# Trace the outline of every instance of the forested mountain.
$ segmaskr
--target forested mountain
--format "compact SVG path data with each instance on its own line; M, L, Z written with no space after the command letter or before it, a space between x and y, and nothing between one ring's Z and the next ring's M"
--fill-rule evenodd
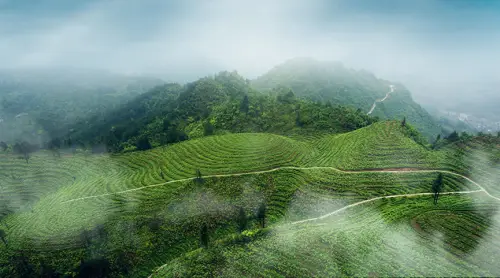
M116 75L105 72L85 70L60 70L40 71L36 70L24 71L0 71L0 141L11 143L21 140L39 144L53 137L61 136L67 132L68 128L76 122L92 115L105 113L115 107L161 83L161 80L151 78Z
M254 132L268 132L278 134L307 134L311 136L324 133L336 133L349 131L372 124L377 118L407 120L429 138L434 136L441 131L425 110L413 101L409 92L402 85L379 79L369 72L347 69L342 64L333 62L320 62L310 59L303 58L287 61L252 82L234 72L222 72L184 85L175 83L162 84L160 80L82 71L35 73L6 73L0 76L0 111L2 134L0 140L12 144L21 140L49 148L91 148L96 152L109 151L116 152L148 149L153 147L214 134ZM395 92L378 104L371 115L367 115L374 102L385 97L391 85L395 85Z
M252 81L252 85L256 88L264 91L279 87L291 88L298 97L302 97L316 101L329 102L359 108L367 114L374 102L384 98L390 89L389 85L395 85L395 91L382 103L378 103L372 114L383 119L401 119L405 117L411 122L425 135L430 138L440 133L440 128L430 115L419 105L413 101L411 94L403 85L380 79L371 73L363 70L356 70L350 69L337 62L322 62L307 58L295 58L275 67L265 74Z
M106 146L108 151L138 150L213 134L252 132L270 132L280 134L302 134L335 133L353 130L370 124L377 120L357 110L337 105L316 103L310 100L298 99L291 89L274 89L264 94L253 89L247 80L235 72L222 72L212 77L207 77L185 85L169 84L159 86L104 115L99 115L78 123L70 134L72 142L89 146Z

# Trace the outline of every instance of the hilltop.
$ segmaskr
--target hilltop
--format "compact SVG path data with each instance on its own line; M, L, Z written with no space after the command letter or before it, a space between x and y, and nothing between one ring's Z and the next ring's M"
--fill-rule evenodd
M383 99L390 90L390 85L394 85L394 92L383 103L379 103L373 112L373 116L377 116L382 119L401 119L405 116L421 132L427 137L433 138L442 131L429 113L414 101L409 91L401 84L377 78L374 74L364 70L355 70L345 67L342 63L318 61L310 58L295 58L278 65L263 75L252 81L252 85L259 90L271 90L278 87L291 88L297 96L317 101L336 103L360 109L366 113L377 100Z
M276 89L270 94L262 93L252 88L247 80L235 72L222 72L214 76L206 77L185 85L172 83L159 86L104 115L100 115L81 122L74 126L73 131L68 135L75 142L88 146L105 145L107 150L115 152L146 149L153 147L211 135L217 135L229 133L258 132L266 132L283 135L304 134L314 135L328 133L339 133L354 130L372 123L377 120L355 109L337 105L317 103L296 97L293 91Z
M0 128L12 130L7 137L3 136L0 140L12 145L21 141L28 141L36 147L51 149L68 148L86 148L98 152L125 152L145 149L215 134L254 132L265 132L289 136L298 135L318 136L324 134L337 134L358 129L382 119L401 119L405 118L427 138L434 138L441 130L421 107L413 101L410 94L402 85L379 79L369 72L352 70L334 62L321 62L306 58L296 58L279 65L253 82L236 73L226 71L185 84L172 83L162 84L159 80L74 71L65 72L5 75L0 84L2 103Z

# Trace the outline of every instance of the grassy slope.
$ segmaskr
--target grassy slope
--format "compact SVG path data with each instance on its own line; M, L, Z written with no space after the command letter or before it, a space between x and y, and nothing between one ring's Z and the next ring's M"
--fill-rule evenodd
M500 218L492 216L498 210L498 204L490 200L480 200L455 196L442 199L437 207L432 204L428 197L405 199L381 200L375 203L355 208L347 213L331 217L324 222L298 226L282 226L274 229L267 235L248 244L219 245L208 250L200 249L174 260L166 267L160 270L154 277L174 277L200 275L208 275L207 266L209 261L216 261L217 265L211 273L221 277L264 276L270 277L307 276L333 277L338 276L498 276L500 269L496 262L500 259L499 230Z
M313 162L315 166L333 166L344 169L362 169L385 168L441 168L441 164L444 159L443 153L433 152L428 151L423 147L417 144L411 139L405 136L399 122L382 122L348 133L320 138L313 144L318 148L318 153Z
M275 172L233 177L207 178L203 186L188 180L119 195L111 195L69 203L61 203L70 199L126 190L167 181L193 177L197 168L205 175L236 173L266 170L282 166L331 166L346 169L413 167L429 168L460 169L464 167L460 159L450 160L445 158L457 154L449 150L430 152L403 135L402 130L397 122L382 122L350 133L301 141L271 134L236 134L203 138L148 151L115 156L64 155L60 158L53 157L48 153L37 153L28 164L10 155L0 155L2 196L6 196L23 210L7 218L7 240L14 245L22 238L31 238L38 248L70 249L67 258L77 257L81 249L79 234L83 229L90 229L101 223L115 223L126 226L134 242L111 241L119 248L124 244L142 252L142 259L137 262L138 268L134 275L143 276L163 263L197 248L198 227L208 211L215 224L212 228L212 237L222 239L235 231L234 217L238 206L243 205L250 215L257 207L260 200L266 200L269 207L268 216L270 223L315 217L354 202L376 196L406 193L428 192L435 174L413 173L394 174L384 173L343 174L333 170L301 170L285 169ZM459 178L446 176L447 191L462 190L473 187ZM160 232L152 233L140 223L159 216L163 224ZM28 206L20 206L20 191L39 198L31 211ZM155 242L158 233L162 234L163 242Z

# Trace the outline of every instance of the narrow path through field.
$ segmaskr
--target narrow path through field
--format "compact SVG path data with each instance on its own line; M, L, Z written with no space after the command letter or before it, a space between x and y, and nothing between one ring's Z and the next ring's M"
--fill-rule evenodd
M320 166L307 167L285 166L283 167L279 167L267 170L238 173L228 174L210 175L204 176L204 178L225 177L229 177L259 174L268 173L288 169L303 170L324 169L337 171L343 173L351 174L362 173L412 173L410 172L419 173L445 173L463 178L477 186L483 192L490 197L500 201L500 198L494 196L487 192L485 188L467 177L450 171L442 170L425 170L413 168L395 169L386 169L364 170L342 170L334 167ZM83 197L63 201L62 203L67 203L101 197L127 193L165 185L172 183L188 181L196 179L196 177L182 179L169 181L167 182L149 185L122 191L102 194Z
M217 175L205 176L205 178L216 177L241 176L245 175L267 173L285 169L309 170L314 169L329 169L344 173L354 174L359 173L372 173L376 172L391 173L406 173L410 172L425 173L444 173L456 176L461 177L477 186L479 190L448 192L439 193L441 195L464 194L480 193L480 192L484 193L490 197L500 201L500 198L494 196L485 190L485 188L467 177L450 171L442 170L424 170L411 168L399 169L389 169L367 170L343 170L332 167L301 167L287 166L285 167L280 167L268 170L243 173ZM331 216L350 208L367 203L386 198L411 197L431 195L435 193L415 193L411 194L404 194L384 196L377 197L348 205L334 211L318 217L292 222L291 225L295 225L323 219ZM115 193L106 194L95 196L91 196L65 201L68 202L109 195L129 192L180 181L186 181L195 179L194 177L186 179L171 181L165 183L147 186ZM155 269L153 273L147 278L151 278L169 264L167 263Z
M368 115L372 114L372 113L376 107L377 103L384 102L390 95L390 94L394 92L394 85L390 85L390 90L383 99L377 100L374 102L371 108L367 114Z
M349 208L374 201L387 198L409 197L413 197L429 195L433 195L435 193L415 193L413 194L404 194L384 196L377 197L370 199L351 204L334 211L318 217L306 219L298 221L293 222L290 224L294 225L323 219L343 211ZM439 194L441 195L464 194L468 194L482 192L486 192L482 189L478 189L480 190L465 191L449 192L445 192Z

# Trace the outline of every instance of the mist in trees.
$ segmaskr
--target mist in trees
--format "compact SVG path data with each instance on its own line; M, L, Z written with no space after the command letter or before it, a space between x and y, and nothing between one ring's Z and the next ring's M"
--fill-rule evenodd
M37 150L37 146L35 145L33 145L25 141L24 141L14 144L13 149L15 153L22 155L22 156L26 161L26 163L29 163L29 160L31 156L31 153L35 152Z
M240 104L240 111L245 114L248 114L249 110L249 100L248 95L245 95L242 100Z

